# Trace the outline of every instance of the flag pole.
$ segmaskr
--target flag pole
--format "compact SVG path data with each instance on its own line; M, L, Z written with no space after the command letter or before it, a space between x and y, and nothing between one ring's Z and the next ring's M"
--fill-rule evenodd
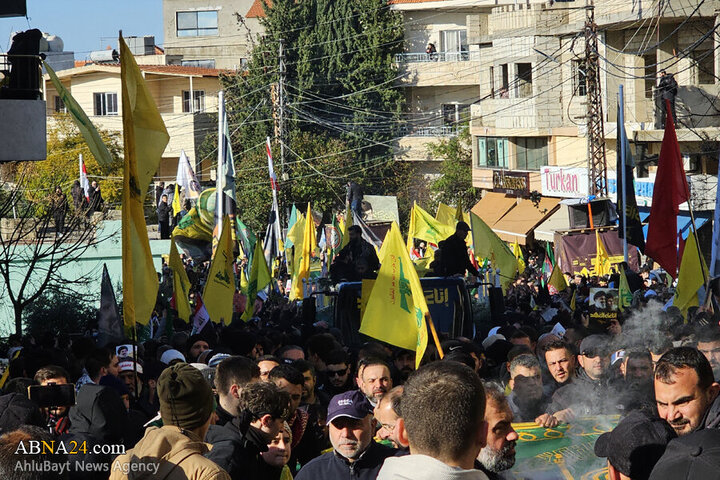
M622 209L623 251L624 263L628 263L627 220L627 203L626 184L627 180L626 169L626 161L627 155L624 122L624 89L622 83L619 86L619 99L618 104L619 124L617 127L617 132L618 150L620 154L621 166L621 171L616 173L616 177L621 176L621 186Z
M218 240L222 234L224 209L224 193L221 188L217 187L223 183L219 180L224 173L223 165L225 154L224 126L225 116L225 106L224 91L218 91L218 160L216 182L216 202L216 208L218 221L217 226L217 234Z
M439 338L432 319L430 314L428 312L425 316L426 320L429 325L435 344L437 348L440 359L444 358L444 353L440 343Z

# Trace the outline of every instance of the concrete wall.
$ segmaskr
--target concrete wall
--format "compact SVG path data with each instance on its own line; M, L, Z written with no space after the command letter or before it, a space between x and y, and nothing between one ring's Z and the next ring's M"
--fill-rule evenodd
M89 285L76 287L78 294L92 300L94 305L99 308L102 269L103 263L107 264L110 277L114 287L122 280L121 220L102 222L97 232L98 238L105 238L102 242L96 246L92 247L83 255L81 259L66 266L60 270L60 274L69 281L77 279L89 274L92 279ZM5 295L0 295L0 335L5 336L14 330L14 316L11 304L7 300ZM161 271L162 255L169 255L170 245L170 240L151 240L150 245L156 271ZM24 276L17 275L10 280L15 284L21 281ZM119 291L115 293L119 298Z
M257 18L246 19L245 15L253 4L253 0L163 0L163 6L165 49L166 55L177 55L182 56L182 60L200 60L215 59L215 68L230 69L240 68L243 59L248 59L254 43L263 30ZM202 11L215 9L218 13L218 36L184 37L177 37L176 11Z

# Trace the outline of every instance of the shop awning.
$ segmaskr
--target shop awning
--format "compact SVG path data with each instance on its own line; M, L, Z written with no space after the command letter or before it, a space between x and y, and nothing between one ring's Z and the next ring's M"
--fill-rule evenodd
M557 230L569 230L569 212L568 207L564 205L560 205L560 208L539 225L535 228L534 235L535 239L550 242L554 242L554 235Z
M495 224L511 210L516 206L517 202L516 197L509 197L502 193L487 192L483 198L470 210L487 224L490 228Z
M492 227L493 231L502 239L508 242L517 242L522 245L526 244L528 235L540 224L557 210L560 199L542 197L537 206L531 200L524 200L511 210L496 223Z

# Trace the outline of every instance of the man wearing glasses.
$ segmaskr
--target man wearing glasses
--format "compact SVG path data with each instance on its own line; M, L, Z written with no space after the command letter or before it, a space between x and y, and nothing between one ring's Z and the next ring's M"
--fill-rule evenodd
M342 350L334 350L328 354L328 358L326 363L327 367L324 373L326 378L324 383L320 388L325 394L331 397L354 389L351 372L350 364L347 358L347 354Z

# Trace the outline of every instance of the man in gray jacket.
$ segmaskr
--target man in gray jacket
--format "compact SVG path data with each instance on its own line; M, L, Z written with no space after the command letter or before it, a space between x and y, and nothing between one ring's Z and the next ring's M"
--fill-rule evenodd
M410 456L387 458L376 480L489 480L483 471L474 469L475 460L486 441L487 423L484 419L485 409L485 393L480 379L471 368L460 363L440 361L426 365L410 375L405 385L400 404L400 411L404 424L399 436L410 444ZM437 401L437 392L443 392L443 401Z

